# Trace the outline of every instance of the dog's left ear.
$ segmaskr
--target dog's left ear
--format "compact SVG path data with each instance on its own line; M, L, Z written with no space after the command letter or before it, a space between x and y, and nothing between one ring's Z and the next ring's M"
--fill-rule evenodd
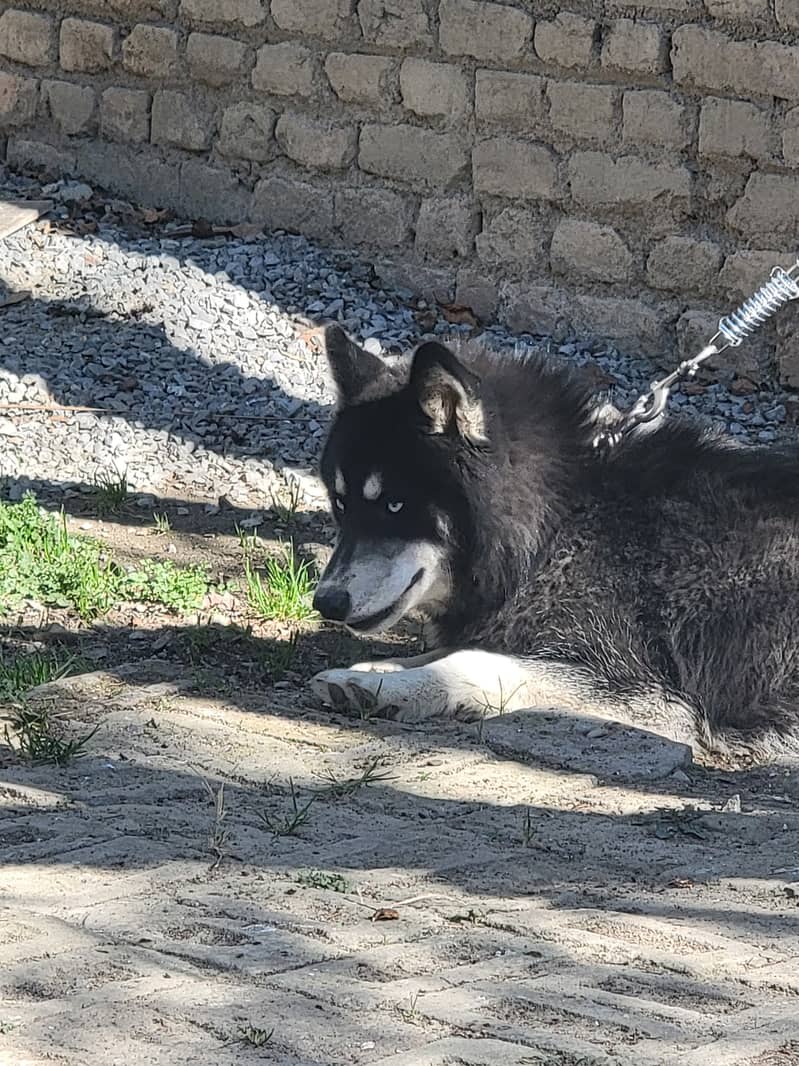
M324 349L336 387L340 407L358 404L387 395L398 388L398 382L381 359L354 343L337 324L329 324L324 328L323 337Z
M421 409L430 421L432 433L440 434L454 428L467 440L475 444L485 443L487 438L483 408L479 393L480 379L463 365L447 347L436 342L424 342L415 353L411 369L410 384L415 393Z

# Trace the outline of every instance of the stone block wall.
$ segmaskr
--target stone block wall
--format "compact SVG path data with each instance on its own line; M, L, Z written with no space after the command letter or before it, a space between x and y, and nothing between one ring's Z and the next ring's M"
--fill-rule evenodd
M790 264L799 248L799 0L567 0L568 10L545 0L21 0L0 5L0 116L9 164L54 175L75 174L136 201L215 221L253 221L364 250L384 280L472 308L481 318L559 337L575 331L669 360L695 350L714 331L716 319L757 286L774 263ZM790 314L732 358L746 373L799 385L798 319Z

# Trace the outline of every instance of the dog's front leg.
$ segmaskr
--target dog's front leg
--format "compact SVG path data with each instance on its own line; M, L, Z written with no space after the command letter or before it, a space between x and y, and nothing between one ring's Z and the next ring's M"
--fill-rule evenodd
M449 716L469 720L530 706L535 697L530 685L531 677L525 663L509 656L476 650L461 650L430 659L427 655L416 658L428 660L422 665L403 668L400 660L397 668L386 670L359 667L324 671L310 682L316 694L336 709L355 711L363 716L378 715L404 721L419 721L438 716Z

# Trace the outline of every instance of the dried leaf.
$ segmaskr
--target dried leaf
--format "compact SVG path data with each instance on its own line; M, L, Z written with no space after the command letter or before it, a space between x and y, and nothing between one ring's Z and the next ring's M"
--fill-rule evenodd
M399 920L400 915L397 910L390 908L379 908L372 916L372 922L381 921Z
M476 316L472 310L465 306L453 304L441 304L443 316L450 324L461 325L467 325L473 328L477 328L479 324Z

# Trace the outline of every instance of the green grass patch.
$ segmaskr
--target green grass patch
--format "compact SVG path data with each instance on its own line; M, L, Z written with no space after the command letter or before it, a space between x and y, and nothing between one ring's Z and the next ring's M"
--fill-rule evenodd
M36 765L49 764L61 766L72 760L86 754L85 746L97 730L97 726L86 734L76 737L64 737L58 722L60 716L45 704L33 706L23 701L11 706L4 732L6 742L20 757Z
M290 621L302 621L314 617L315 613L311 603L315 582L310 564L297 559L293 544L283 544L279 554L265 557L261 568L254 565L252 548L245 547L245 581L248 604L255 613L267 620Z
M0 612L25 599L32 599L47 606L73 609L85 621L105 614L118 604L130 601L156 603L175 611L185 611L198 607L209 587L206 572L200 567L178 568L174 563L148 560L138 569L129 571L113 559L107 548L97 541L68 533L64 515L57 516L41 513L32 494L27 494L19 504L0 503Z
M315 870L299 871L296 877L296 882L306 887L314 888L342 893L352 892L352 886L341 874Z
M86 664L76 656L53 651L48 653L34 652L21 654L9 658L0 651L0 700L17 700L34 688L72 674L83 672L86 668Z
M101 516L112 514L117 514L121 511L128 499L129 491L126 473L114 477L104 476L96 481L94 497L97 513Z

